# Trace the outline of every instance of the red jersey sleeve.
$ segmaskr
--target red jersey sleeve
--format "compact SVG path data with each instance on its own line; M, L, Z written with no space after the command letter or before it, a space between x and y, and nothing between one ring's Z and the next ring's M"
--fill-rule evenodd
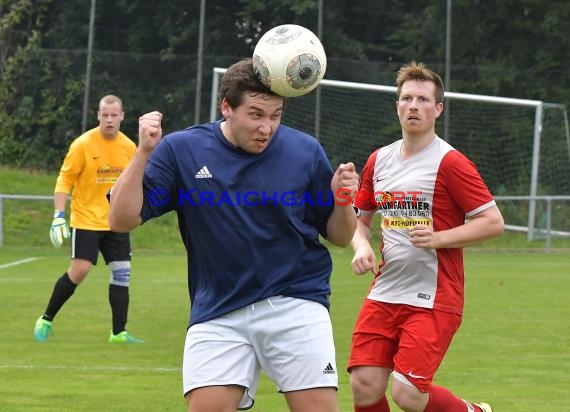
M374 202L373 196L374 190L374 184L373 180L376 164L376 160L379 149L376 149L369 157L362 171L358 192L356 194L354 201L354 205L359 209L363 211L369 211L374 210L378 207Z
M475 165L467 157L457 150L452 150L443 157L440 169L445 180L447 187L453 189L448 191L449 194L454 201L468 217L481 211L494 204L494 199L479 173Z

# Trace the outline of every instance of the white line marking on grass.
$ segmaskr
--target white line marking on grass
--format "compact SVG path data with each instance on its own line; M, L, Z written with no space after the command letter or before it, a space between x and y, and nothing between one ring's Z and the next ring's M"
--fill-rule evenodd
M33 258L29 258L16 261L2 265L0 265L0 270L3 269L26 263L39 259L42 259L39 257L31 257Z
M35 365L15 364L13 365L0 365L0 369L50 369L59 370L63 369L80 370L85 370L87 371L92 370L115 371L130 371L153 372L181 372L182 368L154 367L138 367L116 366L89 366L67 365Z

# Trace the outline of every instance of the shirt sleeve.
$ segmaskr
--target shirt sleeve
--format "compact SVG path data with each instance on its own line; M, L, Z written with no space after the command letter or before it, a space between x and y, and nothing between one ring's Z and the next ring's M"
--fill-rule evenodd
M84 152L83 147L77 139L70 146L62 165L56 183L54 192L56 193L60 192L69 194L78 176L84 168L85 164Z
M178 202L176 164L173 149L165 137L159 144L150 156L146 166L143 178L143 206L140 215L143 223L152 218L157 217L176 209Z
M374 203L374 184L373 179L377 156L379 149L370 155L362 171L360 181L358 192L355 194L354 204L358 209L364 212L376 210L378 205Z
M311 177L311 181L309 189L310 196L313 200L312 204L307 205L306 218L309 223L316 228L323 237L327 237L326 227L329 219L335 207L333 194L331 190L331 181L334 173L329 161L321 145L319 143L317 146L313 171Z
M447 187L454 188L449 193L453 200L463 211L468 218L494 205L495 201L473 162L460 152L456 150L452 150L442 160L441 168L444 174Z

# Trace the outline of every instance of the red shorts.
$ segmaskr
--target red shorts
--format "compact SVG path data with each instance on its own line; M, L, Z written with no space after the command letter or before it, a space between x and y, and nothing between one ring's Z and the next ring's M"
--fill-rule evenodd
M461 324L461 315L452 313L400 304L392 304L366 299L357 319L353 335L351 352L348 364L348 371L357 366L373 366L391 369L403 375L422 392L428 392L432 384L433 377L441 363L454 335Z

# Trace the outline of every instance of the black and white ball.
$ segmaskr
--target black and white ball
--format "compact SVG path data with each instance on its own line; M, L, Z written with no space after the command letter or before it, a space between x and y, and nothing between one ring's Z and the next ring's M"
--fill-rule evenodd
M253 65L261 81L275 93L285 97L294 97L301 96L315 89L323 78L326 70L327 58L322 44L317 36L310 30L302 26L291 24L286 24L275 27L266 32L259 40L254 50L253 57Z

